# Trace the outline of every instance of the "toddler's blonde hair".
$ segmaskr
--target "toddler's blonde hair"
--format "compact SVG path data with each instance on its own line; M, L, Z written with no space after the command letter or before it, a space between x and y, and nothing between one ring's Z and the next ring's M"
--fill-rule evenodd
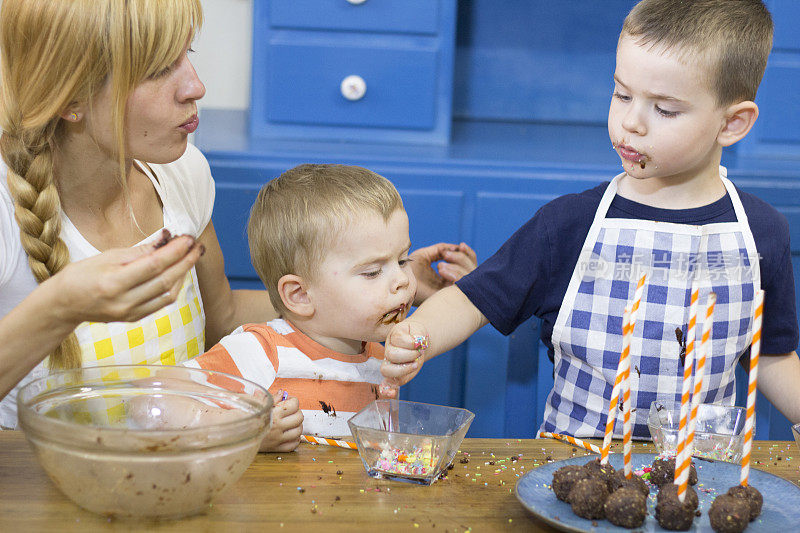
M106 83L110 83L112 99L112 125L123 190L127 198L124 172L126 168L125 112L128 98L136 86L175 62L202 23L202 8L199 0L3 0L0 12L0 55L2 87L0 91L0 154L8 167L7 183L15 204L15 216L20 228L21 241L35 279L41 283L57 273L69 262L69 252L61 237L61 206L53 160L59 145L63 122L60 117L74 104L89 104ZM80 350L74 332L49 357L50 368L68 368L81 366Z
M248 228L248 239L252 263L269 293L273 307L284 316L287 310L278 293L278 281L283 276L291 273L311 280L318 272L318 267L331 247L337 242L337 236L353 221L366 212L378 213L386 222L396 210L403 208L402 199L393 185L385 178L362 167L331 164L302 164L285 172L265 185L260 191L251 210Z
M721 106L754 100L765 69L772 45L773 27L771 15L761 0L642 0L633 8L624 21L621 36L629 35L639 43L674 50L686 60L694 63L703 68L705 80Z

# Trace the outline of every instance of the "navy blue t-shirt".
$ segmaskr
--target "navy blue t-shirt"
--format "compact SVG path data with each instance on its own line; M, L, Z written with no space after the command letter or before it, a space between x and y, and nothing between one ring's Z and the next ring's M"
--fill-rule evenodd
M552 332L562 302L585 240L609 181L594 188L581 193L562 196L546 204L495 253L474 271L457 282L458 286L497 330L507 335L532 315L542 319L541 337L553 359ZM760 258L761 286L766 295L762 328L762 354L782 354L794 351L798 343L798 326L796 313L794 283L790 252L788 223L783 215L762 200L737 188ZM696 225L737 221L731 197L726 194L723 198L703 207L679 210L656 208L635 202L616 195L609 208L606 218L635 219Z

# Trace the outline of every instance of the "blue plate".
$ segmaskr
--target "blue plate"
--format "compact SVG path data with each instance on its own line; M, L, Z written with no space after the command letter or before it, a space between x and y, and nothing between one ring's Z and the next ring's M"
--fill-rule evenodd
M622 532L631 530L618 527L605 520L592 521L579 517L573 513L570 505L557 499L550 487L554 471L566 465L583 464L597 456L581 456L546 464L531 470L519 480L516 486L516 495L523 506L540 519L558 529L571 532ZM794 531L800 522L800 488L787 480L751 467L749 478L751 484L762 493L764 500L761 515L746 528L745 533L758 532ZM690 531L712 532L708 516L708 510L714 498L739 483L740 465L694 458L700 482L694 487L699 495L701 516L696 518ZM660 527L654 517L657 488L652 487L648 505L649 514L643 526L635 531L652 532L668 531ZM635 471L651 464L656 456L652 454L632 454L632 466ZM608 461L617 469L622 468L622 454L611 454Z

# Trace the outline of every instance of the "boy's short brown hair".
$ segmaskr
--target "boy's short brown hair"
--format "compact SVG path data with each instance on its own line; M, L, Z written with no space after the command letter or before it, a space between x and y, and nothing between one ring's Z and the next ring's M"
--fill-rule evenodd
M706 67L706 78L710 88L716 95L718 104L724 106L743 101L754 100L765 69L772 42L773 28L772 19L768 10L761 0L642 0L633 8L624 21L621 36L629 35L639 43L676 50L685 58Z
M379 175L362 167L333 164L303 164L289 170L269 182L261 189L251 210L248 226L248 239L252 263L268 292L273 306L278 312L285 315L286 309L277 290L278 282L283 275L292 274L311 279L316 275L318 267L342 230L364 212L378 213L386 222L396 210L403 208L402 199L391 182Z

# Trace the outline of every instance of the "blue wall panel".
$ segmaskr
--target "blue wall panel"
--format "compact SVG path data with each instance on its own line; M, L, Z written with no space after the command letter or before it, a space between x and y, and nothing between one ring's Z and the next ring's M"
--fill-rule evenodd
M454 100L454 113L456 117L474 120L545 121L550 122L605 123L611 94L616 45L623 19L635 2L631 0L572 0L565 2L518 0L470 0L459 2Z
M229 276L237 278L256 278L257 276L250 262L249 249L247 241L247 222L250 210L260 189L259 185L228 183L218 181L216 185L216 194L215 207L212 219L225 260L226 272Z
M773 44L774 49L778 50L785 49L800 49L800 32L798 32L798 21L800 21L800 3L796 0L766 0L766 3L772 15L775 29L775 34Z
M470 435L479 436L505 435L510 436L532 436L538 424L536 418L536 401L541 392L536 389L536 376L539 371L537 354L538 334L534 335L533 320L529 320L510 336L506 338L490 326L484 327L469 340L467 349L465 393L464 406L477 414ZM548 195L525 194L526 187L517 193L498 193L478 191L475 198L474 246L480 258L485 259L496 251L506 239L552 197Z

